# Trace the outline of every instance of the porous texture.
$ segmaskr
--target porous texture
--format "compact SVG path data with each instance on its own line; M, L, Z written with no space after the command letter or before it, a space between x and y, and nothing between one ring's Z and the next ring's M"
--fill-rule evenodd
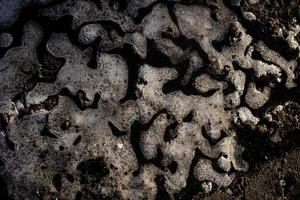
M257 152L267 155L260 147L262 141L267 141L264 145L284 147L299 130L299 92L298 79L299 39L300 25L280 20L271 29L279 28L279 35L274 36L262 28L264 17L275 18L285 13L263 10L269 3L251 0L214 1L174 0L164 1L146 0L109 1L105 0L20 1L0 1L1 9L5 9L0 16L0 126L0 183L4 195L12 199L49 199L178 199L213 198L218 199L218 191L225 191L233 198L250 198L246 188L242 191L232 189L256 163L262 162ZM285 45L282 49L274 48L269 41L280 41ZM296 14L294 0L287 9ZM280 29L284 30L280 36Z

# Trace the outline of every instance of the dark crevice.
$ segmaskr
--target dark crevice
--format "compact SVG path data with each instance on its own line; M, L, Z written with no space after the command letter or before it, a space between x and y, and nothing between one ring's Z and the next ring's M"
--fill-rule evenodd
M107 166L107 164L102 157L98 157L98 158L86 160L79 163L79 164L77 167L80 177L80 183L82 184L95 183L99 183L99 182L102 178L110 173L109 169Z
M38 45L37 49L38 55L38 60L42 67L35 72L36 79L34 79L38 82L46 82L50 83L55 81L58 73L61 68L65 65L66 60L63 58L58 58L49 53L46 49L46 46L48 41L52 33L49 29L48 33L46 33L44 35L42 42ZM65 22L63 19L61 23ZM51 33L50 35L49 32Z
M96 22L101 24L107 31L109 33L113 30L117 32L117 34L121 36L122 37L124 37L126 33L122 30L119 24L113 21L107 20L98 20L100 21L96 21Z
M0 131L4 131L3 132L5 135L5 142L8 148L12 151L16 150L15 149L15 145L13 141L11 141L8 135L7 130L8 126L9 118L7 115L0 113Z
M178 125L178 123L176 120L175 122L171 124L168 126L167 127L165 131L164 138L164 142L169 142L173 139L177 137L177 135L176 130L175 130Z
M193 121L194 116L195 114L195 110L191 110L188 114L188 115L183 118L183 122L189 122Z
M215 74L210 68L210 66L212 63L209 59L207 54L200 46L195 40L186 38L187 37L181 36L177 38L171 38L172 42L184 50L189 49L189 51L191 51L195 50L203 61L203 67L193 72L190 79L187 84L183 85L182 85L181 81L185 74L189 64L189 58L188 58L182 62L176 65L172 65L170 62L169 65L176 69L179 75L176 79L168 81L163 87L163 93L167 94L176 91L181 91L186 95L198 95L206 97L208 97L214 94L217 90L213 90L206 93L199 93L194 86L194 80L200 75L204 73L209 73L212 78L217 80L220 81L224 81L226 76L226 74L225 73L220 75Z
M109 6L111 7L115 5L113 4L117 4L118 8L118 11L121 12L125 11L127 7L128 3L126 0L109 0Z
M130 141L135 154L138 161L139 166L137 170L132 174L136 177L139 173L141 168L144 164L151 163L160 168L164 168L161 163L162 157L163 156L162 153L158 147L157 153L157 157L151 160L147 160L144 156L142 151L140 147L140 143L141 137L142 132L147 131L151 126L156 118L160 116L162 114L167 112L166 110L162 110L160 111L154 115L152 117L147 123L143 124L137 121L134 121L131 127L131 130Z
M119 137L126 135L127 135L127 132L125 131L120 131L113 123L109 121L108 124L111 129L112 132L114 136Z
M235 86L231 81L227 81L226 84L227 84L225 89L223 89L223 93L225 97L226 96L236 91L236 87Z
M50 138L57 139L57 136L51 133L48 128L47 126L47 124L41 132L41 136L45 136Z
M96 93L92 102L87 98L85 92L81 90L78 90L75 95L70 92L67 88L63 88L59 94L57 95L66 96L73 100L73 101L82 111L89 108L93 109L97 109L98 108L98 104L100 100L100 94Z
M159 2L160 1L157 1L153 3L147 7L138 9L138 14L133 20L135 24L140 24L145 17L149 14L150 14L153 9Z
M9 195L6 184L3 178L0 176L0 196L2 200L11 200L11 198L9 198Z
M171 62L169 57L165 55L156 47L155 42L155 41L151 39L147 39L147 57L144 61L145 64L148 64L154 67L160 68L163 67L172 67L173 65Z
M99 38L98 36L94 42L93 41L92 48L92 53L91 58L87 64L87 66L93 69L97 69L98 65L97 61L97 57L99 52L98 46L101 40L100 36Z
M75 146L79 144L82 138L83 137L79 135L74 141L73 144Z
M174 174L175 174L178 168L178 163L176 161L172 161L168 166L167 164L167 167L173 175Z
M217 139L215 139L211 137L209 132L211 131L211 127L210 122L209 123L201 128L203 137L208 141L211 146L214 146L227 136L227 134L223 131L221 129L220 133L220 137Z
M174 196L176 200L183 200L181 199L188 200L192 200L194 196L195 195L200 192L200 184L198 180L194 177L193 173L196 165L200 158L206 158L197 148L195 151L195 155L190 166L189 175L187 179L187 184L179 193L175 193Z
M53 139L57 139L57 136L50 132L49 128L47 124L48 124L49 117L49 113L47 116L46 114L46 124L40 134L41 136L45 136Z
M5 162L0 159L0 168L4 166L5 166Z
M172 199L166 190L165 185L164 187L165 181L165 177L160 175L156 176L155 180L157 187L157 189L156 200L170 200Z
M136 92L136 85L138 78L138 71L143 62L139 56L134 52L133 48L129 45L125 44L124 46L123 44L123 48L118 48L111 51L108 53L119 54L126 60L128 68L128 86L126 94L124 98L120 100L120 103L124 103L129 100L135 100L137 99Z
M81 200L83 195L82 196L82 192L78 191L76 194L75 200Z
M67 173L65 174L66 180L67 180L71 183L75 182L73 181L75 180L73 175Z
M52 183L57 191L60 191L62 186L62 178L61 174L55 174L52 179Z
M168 9L168 13L172 20L175 24L179 31L178 21L176 16L174 12L174 10L175 2L167 1L166 0L166 4Z
M225 45L223 41L219 41L216 40L212 41L212 45L215 49L216 50L221 53L224 46Z

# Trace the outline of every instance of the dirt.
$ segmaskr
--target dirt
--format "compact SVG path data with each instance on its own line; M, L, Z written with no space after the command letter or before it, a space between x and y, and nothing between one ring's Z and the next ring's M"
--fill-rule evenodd
M285 38L287 37L289 31L292 30L295 25L299 24L300 18L300 1L298 0L287 1L281 0L261 0L254 4L250 4L249 1L245 0L238 9L238 14L239 12L241 17L243 12L252 12L256 16L257 20L250 22L245 22L244 20L245 25L249 27L248 31L256 38L264 40L269 46L278 51L287 58L290 59L297 57L297 52L289 47L286 42ZM282 31L282 38L280 31ZM299 38L297 40L299 43Z
M272 129L272 133L265 131L261 132L259 127L254 131L248 131L250 129L240 130L240 134L248 134L248 137L244 137L244 142L248 144L246 152L244 154L250 164L250 171L246 174L239 174L234 183L227 189L218 189L210 195L200 193L194 197L194 199L217 200L215 199L225 200L230 199L235 200L239 199L243 200L258 199L262 199L271 200L275 199L280 200L296 200L300 199L300 162L299 158L300 154L300 143L299 114L300 108L298 103L292 103L274 116L276 123L268 127ZM283 140L275 142L271 140L271 134L279 134L282 139Z

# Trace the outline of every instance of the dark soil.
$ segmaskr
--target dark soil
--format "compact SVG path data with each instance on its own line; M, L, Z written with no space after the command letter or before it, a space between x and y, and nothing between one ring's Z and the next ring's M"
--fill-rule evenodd
M283 38L279 36L279 30L281 29L283 33L284 38L286 38L289 30L291 30L300 20L300 1L298 0L284 1L286 0L261 0L256 4L249 4L247 0L245 0L237 10L242 19L242 12L252 12L256 16L257 20L250 22L243 22L248 28L249 33L253 36L258 39L263 40L272 48L280 52L284 56L289 59L295 58L298 55L295 51L289 48L286 42Z

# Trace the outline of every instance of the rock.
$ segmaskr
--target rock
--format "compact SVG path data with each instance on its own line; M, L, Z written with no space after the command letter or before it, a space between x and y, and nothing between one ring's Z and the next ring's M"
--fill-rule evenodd
M210 181L215 183L219 186L224 187L229 186L233 180L234 176L235 175L229 175L226 173L221 173L214 171L211 167L211 161L204 159L200 159L196 165L193 173L195 177L198 181Z
M11 45L13 41L13 36L9 33L3 32L5 33L1 33L0 38L0 48L8 48L10 45L11 47Z
M29 5L46 5L50 3L55 0L3 0L1 1L0 2L0 28L8 28L12 26L16 21L18 18L20 13L23 8Z
M265 88L261 91L257 90L255 83L250 83L245 98L246 103L252 108L254 109L258 109L264 105L269 99L271 94L271 91L269 87L263 87Z
M204 193L209 193L212 189L212 182L208 181L205 181L201 183L201 188Z
M150 39L154 39L161 38L162 33L165 33L175 37L179 35L179 32L177 27L173 21L168 13L167 7L163 4L157 4L153 9L151 13L144 18L142 23L143 25L143 32L146 37Z
M259 61L258 60L258 65L253 66L254 74L257 78L266 77L271 77L277 82L281 82L282 78L282 70L280 68L273 64L266 64L265 62Z
M236 92L231 93L225 97L226 107L229 108L235 108L239 106L241 101L240 100L240 96L241 96L239 92L238 91L234 91Z
M99 24L89 24L85 26L84 26L81 28L78 36L78 40L81 44L86 45L93 43L98 37L102 37L104 32L106 32L106 30Z
M246 20L251 21L257 20L256 19L256 15L255 17L254 13L250 12L243 12L243 16Z
M259 118L255 117L247 107L242 107L240 108L239 108L235 117L234 118L234 122L237 124L241 125L245 125L247 124L252 126L253 127L259 122Z
M186 85L190 80L192 76L193 72L194 72L198 70L203 67L203 61L202 59L196 51L193 51L191 54L190 60L189 61L189 65L187 70L185 74L182 78L181 83L182 85Z
M124 145L122 143L118 143L117 146L119 149L122 149Z
M165 55L169 58L171 63L173 64L177 64L183 61L184 57L184 53L181 48L174 44L171 40L162 38L160 39L155 40L156 47L161 53Z
M223 170L225 171L223 172L229 172L231 168L231 164L230 160L229 160L225 157L224 156L220 156L217 162L218 166Z
M221 85L221 83L216 80L212 79L208 74L203 74L201 75L195 79L194 85L197 90L201 93L205 93L211 91L211 90L215 90L220 89Z

